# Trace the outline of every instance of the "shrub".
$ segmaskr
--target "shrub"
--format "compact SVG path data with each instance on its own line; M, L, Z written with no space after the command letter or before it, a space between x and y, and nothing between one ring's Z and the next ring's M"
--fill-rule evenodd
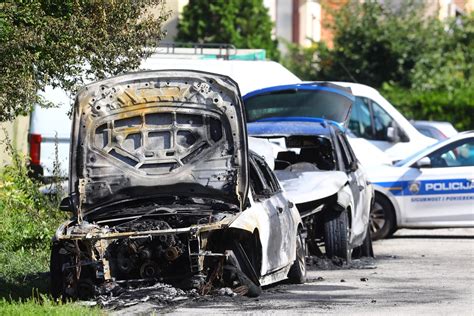
M58 211L58 203L57 199L51 199L41 193L40 188L41 184L28 176L27 159L14 150L8 140L5 140L8 150L12 157L12 164L4 167L0 170L0 219L0 251L15 251L23 249L49 249L50 240L59 223L65 219L65 213Z
M385 84L382 89L381 93L403 113L407 118L412 119L443 121L451 122L459 131L474 129L474 87L468 88L460 88L449 91L447 90L437 90L433 91L417 89L408 89L393 85Z

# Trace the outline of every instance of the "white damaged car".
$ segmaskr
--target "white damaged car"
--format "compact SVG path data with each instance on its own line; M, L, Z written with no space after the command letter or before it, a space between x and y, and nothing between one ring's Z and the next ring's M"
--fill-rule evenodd
M373 198L373 190L360 163L354 154L347 139L345 129L342 125L348 118L354 98L349 89L327 83L306 83L272 87L252 92L244 96L248 125L249 135L267 141L273 147L272 156L275 173L289 195L297 205L308 231L307 241L311 254L322 255L319 249L324 249L326 257L338 257L350 262L352 251L354 256L373 256L369 225L370 206Z
M226 76L193 71L175 71L169 70L131 73L87 85L77 95L73 119L69 187L69 194L60 207L73 213L72 218L59 227L53 239L51 258L51 290L55 297L85 298L95 295L101 288L125 285L129 282L165 282L182 287L196 287L204 293L214 286L229 286L239 293L254 296L259 294L262 286L289 278L293 283L305 282L305 232L298 210L288 199L275 176L262 158L248 151L245 121L242 102L237 84Z

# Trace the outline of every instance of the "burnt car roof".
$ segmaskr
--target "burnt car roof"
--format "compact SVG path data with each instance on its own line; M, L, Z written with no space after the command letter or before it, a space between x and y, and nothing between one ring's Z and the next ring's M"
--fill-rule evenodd
M238 85L227 76L197 71L164 70L160 71L144 71L121 75L87 85L77 95L73 120L70 173L70 193L77 210L79 206L84 212L109 203L136 198L170 196L215 197L241 206L246 197L248 189L247 142L244 113Z

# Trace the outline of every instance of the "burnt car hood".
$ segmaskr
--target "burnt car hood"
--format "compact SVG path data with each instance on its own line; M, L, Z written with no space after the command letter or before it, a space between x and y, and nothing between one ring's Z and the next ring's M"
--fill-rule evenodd
M298 119L303 120L308 119L320 119L329 120L345 126L349 118L352 105L355 99L350 89L330 83L301 83L295 84L270 87L254 91L247 94L243 97L246 109L247 122L267 121L290 120Z
M75 210L86 214L101 206L133 199L168 197L191 197L214 198L241 206L248 192L247 140L243 107L238 86L233 80L226 76L196 71L166 70L131 73L86 85L77 95L74 112L71 149L70 192Z

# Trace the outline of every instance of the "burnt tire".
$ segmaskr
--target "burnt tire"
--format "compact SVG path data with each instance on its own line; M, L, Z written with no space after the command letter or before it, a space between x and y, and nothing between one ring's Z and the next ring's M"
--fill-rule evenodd
M296 240L296 258L288 273L288 278L291 283L298 284L304 284L306 281L306 241L301 232L298 233Z
M324 227L324 242L325 246L326 256L330 258L340 258L344 260L349 263L351 259L351 255L349 243L349 220L347 210L340 212L330 210L329 212L325 214Z
M256 285L245 273L234 265L230 264L226 264L224 268L223 274L224 278L231 288L236 289L243 286L247 288L246 294L245 295L249 297L257 297L261 294L262 290L260 286Z
M369 224L371 232L372 240L377 240L386 238L392 235L396 230L396 222L395 213L392 204L383 196L379 194L375 194L375 199L370 211L370 220Z
M62 271L62 267L64 262L64 256L59 253L60 248L61 248L59 244L53 244L51 251L50 262L50 293L53 298L57 300L63 297L64 299L64 293L63 289L64 285L64 276Z
M362 257L374 257L374 253L373 251L371 233L370 226L367 227L367 232L362 244L354 249L352 254L352 258L356 258L359 259Z
M260 284L256 283L258 280L253 267L245 252L239 244L235 246L233 250L229 251L229 255L227 260L224 266L223 273L223 278L226 285L234 289L243 286L247 287L247 292L245 295L249 297L257 297L261 294L262 290ZM256 281L252 281L253 278Z

